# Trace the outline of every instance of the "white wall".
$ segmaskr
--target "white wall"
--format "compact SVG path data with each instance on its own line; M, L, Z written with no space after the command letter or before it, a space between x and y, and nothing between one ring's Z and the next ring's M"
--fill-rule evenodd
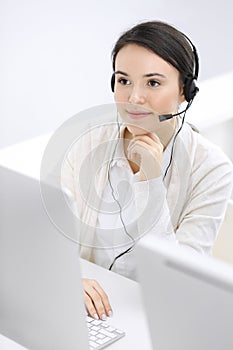
M233 162L233 103L232 94L233 96L233 70L225 74L218 75L203 81L199 82L199 85L201 93L198 93L192 106L187 113L187 121L195 125L204 136L214 143L221 147L221 148L231 160Z
M233 70L233 47L232 43L233 31L232 21L233 5L232 0L193 1L183 0L120 0L116 1L106 0L0 0L0 96L0 148L4 146L54 130L65 120L81 110L95 105L112 102L112 95L110 89L111 66L110 53L115 41L122 32L140 21L151 19L159 19L164 20L176 26L190 36L198 48L201 63L200 80ZM224 92L224 87L219 88Z

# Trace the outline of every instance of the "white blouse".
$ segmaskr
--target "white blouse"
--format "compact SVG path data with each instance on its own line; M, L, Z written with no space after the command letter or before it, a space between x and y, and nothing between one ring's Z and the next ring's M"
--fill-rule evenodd
M81 224L79 235L79 239L81 246L80 253L82 257L108 268L118 254L132 245L133 241L146 234L152 234L178 243L202 253L210 254L225 213L228 201L231 195L233 183L233 165L219 147L213 144L192 129L189 124L185 123L175 142L173 160L164 182L163 176L147 181L138 181L138 174L133 174L123 152L123 142L118 142L114 159L110 164L110 171L108 172L109 159L113 158L112 140L118 140L118 131L115 124L106 124L92 130L74 145L67 155L63 164L61 174L61 183L73 196ZM129 277L136 278L136 273L134 267L134 250L117 259L112 270ZM172 139L163 155L162 174L164 174L170 159ZM111 188L108 178L109 176L117 199L121 203L123 223L120 219L118 206L111 193Z
M115 153L114 158L110 165L109 180L106 185L102 195L102 200L96 226L94 257L94 261L99 265L106 268L110 267L114 260L120 253L125 252L128 248L133 247L139 235L137 225L138 214L135 204L135 195L134 184L138 184L139 172L134 174L125 156L123 148L123 140L121 137ZM130 278L136 279L136 275L133 248L131 252L126 253L117 259L114 264L111 270ZM164 153L162 165L162 178L170 161L171 149L173 140L172 138ZM167 174L166 183L168 182L170 173ZM149 180L156 184L157 180ZM171 235L171 239L175 240L175 236ZM113 195L111 190L114 190Z

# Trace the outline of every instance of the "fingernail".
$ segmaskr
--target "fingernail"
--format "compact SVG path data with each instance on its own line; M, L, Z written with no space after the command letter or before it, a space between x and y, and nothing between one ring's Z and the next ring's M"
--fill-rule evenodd
M109 318L110 317L114 316L113 315L113 312L112 311L108 311Z
M96 313L92 316L97 320L99 319L99 317Z
M102 314L101 317L101 319L105 321L107 318L105 314Z

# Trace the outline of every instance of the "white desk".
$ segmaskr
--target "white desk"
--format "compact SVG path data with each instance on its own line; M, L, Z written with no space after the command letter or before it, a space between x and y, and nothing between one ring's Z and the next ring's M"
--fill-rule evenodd
M114 314L112 318L108 319L108 323L121 329L126 332L126 336L108 347L109 350L131 349L138 350L144 349L151 350L152 347L145 313L140 292L140 287L138 283L102 268L85 260L81 260L81 267L83 276L97 280L108 294ZM0 350L26 350L24 347L1 335L0 336Z

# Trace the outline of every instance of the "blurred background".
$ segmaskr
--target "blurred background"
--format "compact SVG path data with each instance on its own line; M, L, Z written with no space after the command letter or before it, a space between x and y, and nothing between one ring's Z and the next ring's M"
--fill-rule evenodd
M204 134L222 147L232 160L233 145L232 141L233 129L233 46L232 42L233 32L232 16L233 10L233 0L213 0L209 2L201 0L192 1L186 0L127 0L121 1L99 0L42 0L38 1L28 0L0 0L0 114L1 121L0 134L0 148L43 134L53 131L74 114L95 105L114 102L110 88L111 66L111 51L115 42L121 33L136 24L145 20L163 20L175 26L189 36L197 48L200 58L200 67L199 84L201 88L197 98L186 117L202 129Z

